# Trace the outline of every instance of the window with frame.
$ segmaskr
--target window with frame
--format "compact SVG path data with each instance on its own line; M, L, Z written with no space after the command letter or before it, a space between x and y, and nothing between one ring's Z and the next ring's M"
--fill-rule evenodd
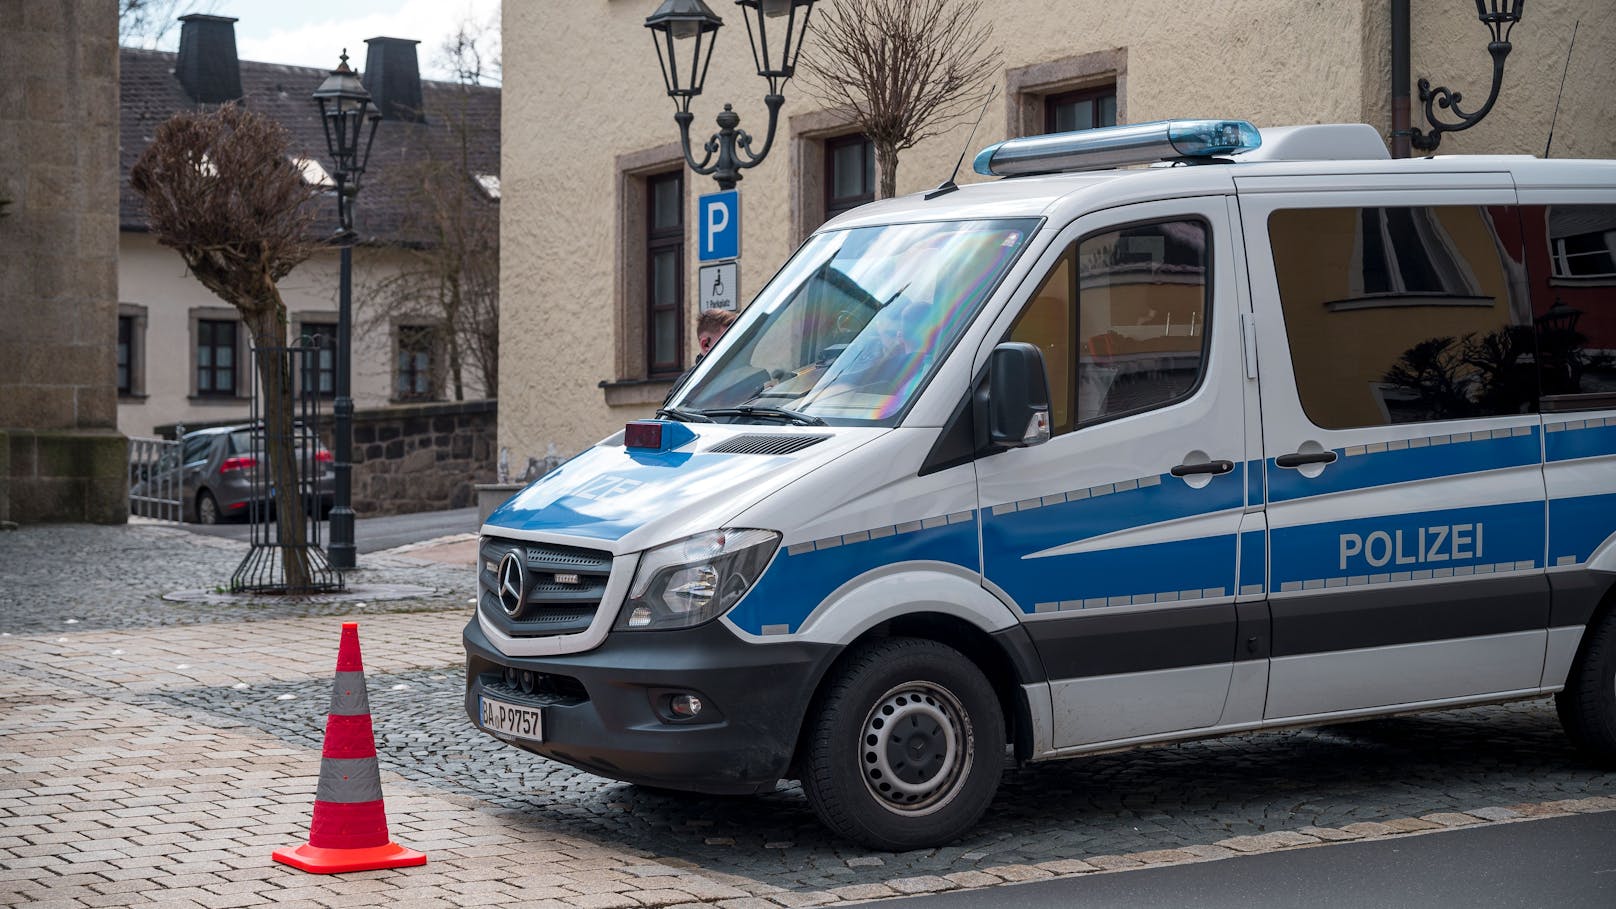
M1109 83L1105 85L1048 95L1044 99L1044 132L1050 133L1075 131L1117 125L1117 96L1115 83Z
M397 344L395 378L395 398L402 400L414 400L429 399L433 396L433 359L436 331L433 326L402 325L397 328Z
M1525 308L1511 306L1511 254L1506 255L1498 218L1508 227L1517 215L1510 207L1447 206L1416 208L1329 208L1280 210L1270 216L1268 230L1297 389L1304 412L1321 429L1338 429L1534 412L1538 406L1536 339Z
M825 140L824 165L825 221L875 199L876 181L875 153L873 143L861 133Z
M647 178L647 219L646 252L647 271L645 321L646 361L650 377L665 377L678 374L683 368L684 256L684 220L683 171L677 171Z
M299 368L301 372L301 392L305 395L332 397L335 393L335 347L336 325L316 322L302 322L298 344L307 351L299 356Z
M133 394L133 372L134 316L119 316L118 321L116 373L117 392L120 396Z
M1558 205L1548 208L1547 221L1552 277L1559 279L1616 279L1616 205Z
M1031 342L1042 350L1050 385L1052 433L1057 435L1087 425L1171 404L1191 396L1204 374L1210 300L1208 224L1199 220L1177 220L1133 225L1084 237L1067 247L1012 326L1006 340Z
M237 394L236 376L238 345L238 322L223 320L198 320L197 327L196 369L198 396L233 397Z

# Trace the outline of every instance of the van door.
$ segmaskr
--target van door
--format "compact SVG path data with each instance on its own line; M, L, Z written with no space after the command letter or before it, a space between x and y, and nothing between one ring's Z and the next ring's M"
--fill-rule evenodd
M1270 554L1272 657L1266 719L1290 720L1536 689L1543 668L1549 600L1545 571L1545 495L1531 309L1524 295L1513 186L1506 174L1316 178L1238 178L1258 341Z
M1051 386L1053 438L1044 445L1006 452L977 461L985 585L1020 609L1051 683L1053 748L1141 739L1212 726L1222 713L1230 682L1237 624L1235 605L1238 532L1247 492L1241 355L1228 196L1131 205L1085 216L1064 229L1022 288L1023 302L1005 312L979 357L1003 340L1029 341L1042 349Z

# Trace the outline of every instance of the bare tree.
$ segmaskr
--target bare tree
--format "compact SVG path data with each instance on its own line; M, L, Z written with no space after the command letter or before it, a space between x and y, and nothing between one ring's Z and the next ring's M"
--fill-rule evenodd
M130 172L131 186L144 197L151 230L161 244L177 250L196 279L239 311L257 348L286 348L286 308L276 283L313 253L318 244L310 238L318 188L308 185L288 155L288 133L270 118L231 104L206 113L178 113L158 127L153 140ZM302 512L296 473L291 374L282 357L257 357L265 402L266 454L279 517L284 578L288 590L308 589L312 576L306 548L307 531Z
M389 177L408 184L411 208L430 236L426 244L408 252L405 266L396 274L377 283L370 297L375 303L366 316L367 327L380 328L397 315L428 320L441 327L454 400L464 400L464 378L468 365L480 379L486 397L497 398L499 224L497 176L473 173L473 146L478 128L470 104L469 91L498 70L497 31L492 39L487 28L464 23L444 41L442 52L459 83L459 92L440 115L452 138L447 144L424 143L418 147L413 160Z
M999 66L1000 52L990 44L992 26L979 22L984 0L835 0L816 25L814 41L803 53L804 81L809 91L827 105L845 111L874 145L879 175L878 199L894 196L899 153L975 112L991 89L989 78Z
M150 48L159 45L176 24L180 16L192 13L212 13L217 6L217 0L119 0L119 34L120 44L125 46Z

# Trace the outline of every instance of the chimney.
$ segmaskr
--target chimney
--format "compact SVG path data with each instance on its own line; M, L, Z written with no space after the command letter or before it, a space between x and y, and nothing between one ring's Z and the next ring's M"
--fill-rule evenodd
M368 49L362 81L384 119L412 122L424 122L423 99L416 46L420 41L386 37L367 38Z
M243 95L233 24L238 20L234 18L201 14L191 14L180 17L182 24L177 66L177 75L186 93L194 102L215 104L240 99Z

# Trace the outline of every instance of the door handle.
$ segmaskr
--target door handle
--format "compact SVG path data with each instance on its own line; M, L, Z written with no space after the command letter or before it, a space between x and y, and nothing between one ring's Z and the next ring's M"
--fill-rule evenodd
M1295 468L1310 464L1329 464L1335 462L1339 457L1333 449L1314 452L1295 452L1277 456L1274 461L1279 468Z
M1222 475L1231 472L1235 464L1229 460L1213 460L1195 464L1181 464L1169 469L1172 476L1179 477L1198 474Z

